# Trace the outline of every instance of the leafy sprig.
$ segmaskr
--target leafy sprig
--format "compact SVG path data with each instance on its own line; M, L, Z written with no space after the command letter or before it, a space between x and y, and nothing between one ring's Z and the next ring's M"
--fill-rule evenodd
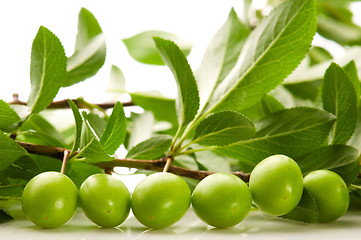
M241 21L233 9L208 46L198 69L191 67L186 58L192 45L173 34L160 31L146 31L123 41L132 57L143 63L159 65L164 64L172 71L179 95L169 99L156 92L127 92L123 75L118 67L112 66L112 81L119 81L115 90L119 94L129 94L131 102L124 102L91 104L80 98L72 100L53 101L59 90L85 80L96 74L105 62L106 50L104 34L94 15L83 7L79 13L75 52L67 58L60 41L48 28L40 27L33 43L31 57L31 92L28 102L21 102L16 98L10 104L0 100L0 199L19 199L23 186L35 175L48 170L60 170L61 160L68 160L64 172L79 186L87 176L104 171L108 173L118 166L154 171L168 171L183 176L199 180L216 171L229 171L248 182L249 174L258 162L273 154L284 154L296 159L304 174L317 169L330 169L341 175L353 191L357 191L359 171L361 124L359 66L360 56L347 53L342 61L335 59L324 48L310 47L316 32L341 45L357 45L361 43L357 34L350 38L345 34L333 34L329 25L338 22L334 27L344 26L337 31L361 31L349 17L342 18L338 11L348 12L348 1L340 2L341 9L335 8L335 2L308 0L288 0L276 6L268 16L260 18L255 26ZM317 208L311 195L305 192L299 206L284 218L306 222L314 222L318 215ZM57 108L71 108L73 125L64 129L57 129L47 115ZM0 222L10 220L11 216L0 210ZM132 111L124 106L140 106L144 112ZM352 51L357 53L358 46L353 46Z

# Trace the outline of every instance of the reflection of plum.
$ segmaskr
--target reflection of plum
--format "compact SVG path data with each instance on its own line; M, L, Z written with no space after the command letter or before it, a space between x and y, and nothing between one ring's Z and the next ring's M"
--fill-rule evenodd
M171 239L174 240L178 240L182 239L181 237L177 235L174 231L167 229L151 229L147 230L138 235L135 239L138 240L167 240Z
M111 240L115 240L124 239L125 235L124 237L125 233L120 229L116 228L97 228L92 230L83 238L81 239L86 240L97 240L102 239Z

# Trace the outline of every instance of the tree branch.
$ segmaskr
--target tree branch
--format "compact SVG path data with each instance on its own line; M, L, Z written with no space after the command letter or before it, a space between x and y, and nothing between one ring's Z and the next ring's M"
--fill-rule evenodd
M166 164L166 159L162 159L155 160L147 160L125 159L115 159L112 161L100 162L93 164L97 166L106 170L111 169L115 167L124 167L141 169L162 172ZM69 150L63 148L39 145L17 141L17 143L30 153L48 156L62 160L64 157L64 152ZM208 171L193 170L181 167L170 165L167 171L174 174L199 180L201 180L207 176L216 172ZM249 180L250 174L241 172L233 172L231 173L239 177L246 182L250 181Z
M86 102L83 98L79 98L75 99L71 100L76 104L78 108L89 108L89 105L94 105L100 107L98 108L106 109L113 108L115 104L115 103L108 102L110 103L98 103L94 104L92 103L90 104ZM48 107L48 109L64 109L69 108L68 102L65 98L64 100L55 101L51 103ZM18 94L13 94L13 100L7 103L9 104L25 105L27 105L27 102L24 102L20 100L19 101ZM125 107L131 106L134 106L134 103L132 101L128 101L121 104Z

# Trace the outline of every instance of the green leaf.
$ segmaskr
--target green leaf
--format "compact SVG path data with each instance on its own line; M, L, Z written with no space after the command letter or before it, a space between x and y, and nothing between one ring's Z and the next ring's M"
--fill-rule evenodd
M0 99L0 129L4 131L10 130L9 128L16 123L21 120L17 113L4 101Z
M41 26L33 42L31 54L30 81L31 79L31 90L28 101L28 105L31 109L31 113L38 113L47 107L52 101L57 94L64 81L66 73L66 56L62 45L58 38L49 30L45 27Z
M296 97L303 99L307 99L312 101L316 101L320 94L320 89L322 84L322 80L315 80L313 81L307 81L298 83L290 84L284 84L283 86Z
M105 39L103 34L100 34L95 37L92 40L88 45L81 50L74 53L68 60L67 73L65 81L63 87L70 86L85 80L95 75L98 71L103 65L105 61L106 51Z
M104 35L94 15L84 8L83 7L79 13L78 22L78 34L77 34L75 50L74 54L68 59L67 72L66 78L62 86L65 87L73 85L93 76L94 76L103 65L105 61L106 53L106 44Z
M32 130L28 131L24 131L18 134L16 140L19 141L35 144L47 146L60 147L64 147L63 144L53 137L41 132L31 131Z
M153 37L159 37L170 40L176 43L184 54L187 55L190 53L192 47L192 43L181 38L171 33L166 32L162 31L156 31L152 30L150 31L146 31L138 34L129 38L121 40L126 46L130 55L136 60L142 63L149 64L160 65L164 65L163 61L157 50L155 43L154 45Z
M348 76L344 70L339 66L335 63L332 63L325 73L323 81L322 97L323 107L325 110L335 115L337 119L336 123L333 130L332 137L332 144L343 144L347 142L350 138L355 130L357 117L357 100L355 90Z
M111 66L110 80L108 92L125 93L126 91L126 87L125 78L123 73L120 68L114 65Z
M5 169L14 162L21 157L27 154L27 152L14 141L1 131L0 132L0 171Z
M219 155L212 151L198 151L200 152L195 152L195 157L197 161L197 164L200 165L210 171L219 172L230 172L232 171L231 166L231 159L224 155ZM203 170L201 169L200 169L198 170Z
M242 110L242 114L244 114L244 115L252 120L258 120L272 113L279 111L286 109L285 108L276 98L270 95L265 95L262 99L262 100L251 106L246 109Z
M246 39L250 33L250 29L241 22L233 8L230 12L227 20L215 35L207 47L200 66L196 73L196 80L197 80L201 104L200 103L201 108L206 104L214 89L218 84L224 80L224 79L235 65Z
M117 102L114 107L111 115L108 120L106 127L100 139L100 143L103 147L106 152L111 155L112 154L118 149L120 145L124 143L125 138L126 134L126 126L127 124L123 106L120 102Z
M53 171L60 171L63 162L58 159L46 156L39 155L35 154L29 154L30 157L32 162L34 162L36 166L33 166L31 162L28 166L23 162L27 159L26 158L21 162L23 163L19 163L19 160L14 163L22 167L31 173L36 173L36 171L38 171L36 175L42 172Z
M346 23L342 22L330 17L323 14L319 14L317 23L318 31L323 37L327 38L336 42L342 45L357 45L361 44L361 27L353 23Z
M17 197L17 198L21 197L22 192L25 185L21 184L14 184L10 185L4 185L0 186L0 200L3 199L7 199Z
M167 121L173 124L173 126L178 126L175 100L173 99L162 96L160 92L156 91L148 92L136 92L130 93L132 101L136 105L141 106L144 110L151 111L153 114L155 119L159 121Z
M146 140L151 137L153 133L154 117L152 113L147 111L145 111L145 112L139 115L140 114L132 114L132 118L128 122L128 130L130 133L127 149L131 149L132 148L136 145Z
M81 116L80 112L78 108L74 102L72 100L68 99L68 103L73 113L75 122L75 139L73 144L72 151L73 152L78 150L80 145L81 135L82 130L83 120Z
M303 193L301 199L296 208L292 210L292 211L285 215L281 216L283 218L301 222L308 223L315 223L318 221L319 215L317 206L316 202L314 198L309 192L308 190L304 188Z
M229 111L223 111L217 113L211 114L202 121L200 123L195 131L195 133L192 142L207 146L213 145L220 146L225 145L236 142L242 140L248 139L257 133L254 124L240 113Z
M87 121L88 121L96 136L99 138L101 137L106 127L107 123L107 119L106 119L102 116L99 114L93 112L89 112L87 115Z
M91 164L84 163L76 161L71 161L73 162L69 162L69 164L67 167L66 175L72 179L72 180L79 189L81 185L89 176L99 173L104 173L104 171L100 168Z
M302 171L305 175L310 172L315 170L322 169L326 169L331 170L338 173L344 179L347 184L351 184L356 178L359 172L359 163L358 158L359 154L357 150L352 147L345 145L329 145L327 146L323 146L310 153L303 156L295 159L298 163Z
M6 213L5 211L1 210L0 211L0 223L3 223L13 220L13 217Z
M315 46L311 48L310 47L308 54L308 55L310 59L310 64L313 65L321 63L325 61L327 61L333 59L332 55L325 49L321 47L317 47Z
M16 160L4 170L0 171L0 182L2 182L8 178L15 179L23 179L27 181L28 181L40 172L39 168L30 156L30 153L29 155L25 155Z
M195 79L192 71L185 56L174 42L156 37L158 38L154 38L155 43L163 60L168 66L172 72L175 78L178 88L178 100L177 104L178 116L180 126L183 126L192 121L196 114L198 110L199 106L199 96L197 87Z
M159 136L153 137L140 143L131 149L128 153L126 157L127 158L149 160L157 159L164 156L167 150L168 151L169 150L172 140L173 139L169 136L165 135L163 135Z
M227 77L218 86L213 93L205 110L207 112L213 112L225 110L229 110L240 111L258 102L263 96L282 82L297 66L305 56L315 33L316 27L315 0L294 0L284 2L275 8L258 26L250 35L243 47L241 53L235 66Z
M299 107L297 108L287 109L269 115L257 122L256 123L257 134L253 138L222 147L217 147L216 152L221 155L223 154L232 158L237 159L241 169L246 172L250 172L258 162L267 157L274 154L283 154L295 159L297 157L313 151L319 146L324 143L329 134L335 120L334 116L324 111L314 108Z
M80 149L79 151L81 155L79 156L85 158L85 161L89 163L94 163L113 160L114 159L107 154L97 138L94 134L92 129L87 120L87 115L84 111L83 114L83 123L81 136L80 143Z
M271 114L285 109L285 108L277 99L270 95L266 95L262 98L261 102L262 108L265 115L265 116Z
M361 105L358 106L357 116L357 120L356 127L354 133L350 139L347 144L354 147L355 149L359 150L359 151L361 155L361 140L360 142L361 136Z
M24 134L29 136L27 137L44 138L45 141L50 140L47 142L51 142L54 143L50 145L54 146L65 147L65 139L62 135L46 118L39 114L32 114L23 125L20 130L26 132L24 133L21 132L20 134Z
M302 64L291 74L285 79L284 83L291 84L299 83L304 82L309 82L317 80L321 80L323 77L325 72L332 62L331 60L329 61L323 62L319 64L314 65L310 67L306 66L306 67ZM354 46L346 49L342 57L338 58L334 60L338 65L343 66L348 65L353 59L357 67L359 77L361 77L361 58L359 57L361 54L361 48L358 46Z
M353 60L348 63L348 64L343 67L344 71L346 72L354 87L356 95L358 101L360 100L361 92L361 84L358 76L356 64L354 60Z
M88 10L84 8L81 8L81 9L78 16L78 32L76 38L75 52L76 51L80 51L88 45L91 41L91 39L98 35L102 33L102 30L97 20L92 13Z

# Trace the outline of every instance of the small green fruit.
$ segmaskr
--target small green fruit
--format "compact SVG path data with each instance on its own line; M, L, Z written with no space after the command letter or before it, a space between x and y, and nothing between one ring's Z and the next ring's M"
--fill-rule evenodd
M80 187L79 194L80 205L86 216L92 221L102 227L116 227L125 221L129 214L130 210L130 202L131 204L130 194L124 183L119 179L111 175L99 173L101 174L95 174L87 178Z
M280 216L286 214L295 208L298 204L302 196L303 190L303 178L302 173L297 163L289 157L282 155L273 155L261 161L253 170L250 177L249 184L253 200L257 207L264 212L276 216Z
M192 195L192 205L194 210L198 217L208 224L215 227L222 228L227 228L235 225L241 222L250 211L252 204L252 200L251 193L246 183L239 178L229 173L215 173L203 179L195 188Z
M173 224L182 218L189 208L191 199L191 192L186 182L182 178L170 173L160 172L148 176L139 183L135 189L132 196L132 207L133 213L139 222L148 227L158 229L167 227Z
M36 176L30 180L24 189L21 202L24 215L35 224L41 227L48 228L55 228L61 226L71 219L77 209L78 197L78 190L72 180L65 175L57 172L45 172Z
M347 186L343 179L337 174L331 171L327 170L317 170L308 174L304 179L304 185L307 190L314 196L318 210L319 214L319 222L330 222L335 220L344 215L348 208L349 204L349 194Z

